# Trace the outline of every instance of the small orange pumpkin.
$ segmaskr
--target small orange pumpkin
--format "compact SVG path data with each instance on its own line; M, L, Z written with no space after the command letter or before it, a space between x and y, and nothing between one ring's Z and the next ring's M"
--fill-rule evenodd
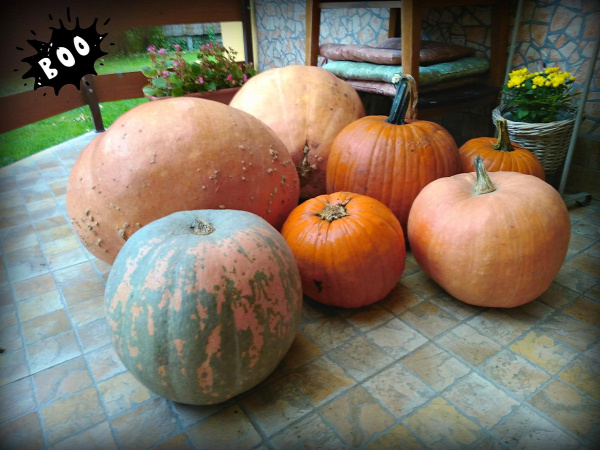
M405 265L405 242L403 232L399 222L392 212L382 203L370 197L353 193L340 192L311 198L295 208L285 222L281 232L295 256L300 273L304 294L321 303L346 308L354 308L368 305L383 299L398 282Z
M411 94L417 94L412 77L404 75L400 83L391 110L390 116L367 116L355 121L344 128L335 138L329 157L326 182L327 192L348 191L367 195L380 201L390 208L400 222L405 232L409 212L413 201L422 188L435 179L450 176L459 172L459 159L457 146L452 136L442 126L428 121L405 118Z
M464 173L434 181L424 188L414 201L408 223L408 237L414 257L424 271L452 296L466 303L488 307L515 307L534 300L548 288L558 273L566 256L570 235L570 218L562 198L554 188L536 177L509 171L486 173L481 157L475 157L476 173Z
M459 148L461 172L475 172L474 159L475 155L480 155L488 172L503 171L513 171L536 176L545 181L545 175L543 167L541 163L537 158L535 154L516 143L510 141L506 119L501 118L497 120L498 136L497 140L491 137L481 137L472 139L468 141Z

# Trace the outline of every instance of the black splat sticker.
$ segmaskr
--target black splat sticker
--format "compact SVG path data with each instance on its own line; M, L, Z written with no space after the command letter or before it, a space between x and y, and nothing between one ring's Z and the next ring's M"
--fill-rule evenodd
M37 40L26 41L36 50L37 54L21 59L32 67L21 77L24 79L34 77L34 90L46 86L53 87L57 96L63 86L71 84L79 89L82 76L90 74L97 75L94 66L97 59L108 53L101 50L100 45L108 33L99 34L96 29L98 19L95 19L91 26L87 28L81 28L79 24L79 18L76 18L76 23L74 28L70 30L66 28L61 20L59 20L60 28L50 27L52 31L51 39L48 43ZM68 20L70 23L69 11L67 11Z

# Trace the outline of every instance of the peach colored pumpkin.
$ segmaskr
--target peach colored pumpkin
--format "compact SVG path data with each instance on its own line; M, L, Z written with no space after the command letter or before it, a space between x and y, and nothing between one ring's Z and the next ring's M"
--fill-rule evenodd
M486 173L479 156L476 162L477 173L464 173L434 181L424 188L414 201L408 222L408 239L415 258L424 271L452 296L468 304L490 307L515 307L534 300L546 290L557 275L566 256L570 235L570 218L562 198L554 188L537 177L509 171Z
M67 185L66 206L71 222L79 238L90 252L100 259L111 264L127 239L137 230L152 221L177 211L226 208L249 211L262 217L279 229L291 210L298 204L299 180L289 153L279 138L264 124L249 114L223 104L203 99L179 97L141 104L119 117L108 130L95 138L83 151L74 165Z
M230 102L230 106L243 110L258 118L274 130L288 148L299 173L301 186L300 198L310 198L325 193L325 178L329 153L333 140L341 129L351 122L364 116L364 107L356 91L345 82L324 69L312 66L293 65L268 70L257 75L248 80Z

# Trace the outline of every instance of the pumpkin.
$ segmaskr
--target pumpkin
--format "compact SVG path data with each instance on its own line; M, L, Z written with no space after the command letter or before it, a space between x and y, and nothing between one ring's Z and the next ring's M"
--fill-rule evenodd
M565 204L557 191L548 184L536 177L515 172L486 172L481 158L477 157L475 163L476 173L464 173L434 181L422 190L414 202L408 222L408 239L416 261L428 275L451 295L464 302L474 305L506 308L519 306L535 299L547 289L558 273L566 256L570 235L570 220Z
M364 115L364 107L356 91L349 85L326 70L315 66L290 65L285 67L270 69L253 77L245 83L231 101L230 106L243 110L258 118L274 130L287 147L298 170L301 185L300 198L311 198L325 193L325 180L328 157L332 142L338 132L348 124Z
M400 82L391 110L390 116L366 116L346 126L334 140L330 154L326 178L327 192L350 191L370 196L382 202L394 212L405 232L409 212L413 201L422 188L435 179L456 174L459 169L459 159L457 146L452 136L441 126L432 122L405 118L409 105L410 96L416 94L413 78L405 75Z
M403 232L399 222L392 212L380 202L368 196L345 192L340 192L309 199L294 209L284 224L281 232L296 257L302 281L303 291L308 297L325 304L345 308L354 308L368 305L383 299L398 282L405 265L405 242Z
M114 346L125 367L144 385L154 392L173 401L198 405L204 405L222 402L255 386L272 372L290 347L299 325L302 303L301 282L294 256L280 234L263 219L249 212L229 210L201 210L177 212L148 224L130 238L118 254L107 281L105 297L107 316Z
M251 115L223 104L203 99L179 97L141 104L120 116L108 130L95 138L82 152L76 161L68 181L66 199L67 211L76 234L89 251L110 265L123 245L140 227L176 211L225 208L249 211L264 218L279 229L290 211L299 203L299 180L289 153L279 138L267 127Z
M476 155L481 156L484 166L488 172L497 171L513 171L533 175L545 181L545 173L542 165L535 154L516 143L510 141L506 119L501 118L497 120L498 139L487 137L480 137L472 139L463 144L459 149L461 172L473 172L475 169L473 161Z

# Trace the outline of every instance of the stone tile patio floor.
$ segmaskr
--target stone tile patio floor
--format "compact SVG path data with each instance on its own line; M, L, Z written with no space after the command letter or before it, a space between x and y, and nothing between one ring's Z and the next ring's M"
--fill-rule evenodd
M306 300L302 325L291 351L270 378L251 391L221 405L200 408L172 403L149 392L124 369L112 348L104 316L103 289L110 267L86 252L72 232L64 209L68 173L81 149L95 136L92 132L0 170L0 236L2 255L0 262L0 327L0 444L2 448L122 449L161 448L307 448L482 448L598 448L600 438L600 202L570 209L573 227L568 257L554 283L540 298L520 308L505 310L471 307L448 296L421 271L410 254L400 283L388 297L372 307L353 311L330 309Z

